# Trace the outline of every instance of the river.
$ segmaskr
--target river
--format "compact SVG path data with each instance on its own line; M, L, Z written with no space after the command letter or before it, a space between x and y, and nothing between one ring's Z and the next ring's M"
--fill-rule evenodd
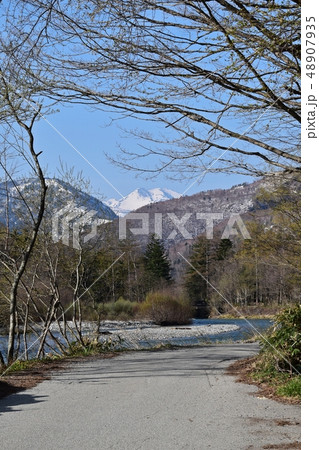
M206 344L220 342L232 342L246 340L254 334L264 334L268 328L272 325L272 321L268 319L251 319L247 320L243 319L193 319L190 327L203 327L213 325L234 325L239 328L235 330L227 331L217 334L205 334L200 337L171 337L157 341L151 338L147 340L140 340L138 346L132 345L128 340L126 345L122 344L123 348L149 348L157 345L161 343L181 346ZM29 334L28 337L29 357L35 357L37 349L37 339L35 335ZM8 336L2 335L0 338L0 350L5 357L8 338ZM126 329L131 330L134 326L134 322L129 322L126 327L124 323L120 325L121 332ZM54 335L63 343L64 341L57 331L53 331ZM57 349L56 344L48 338L47 342L55 349ZM113 328L108 328L116 337L116 331L117 327ZM46 354L53 351L47 345L45 349ZM21 359L23 359L23 348L20 352ZM168 328L162 327L163 331ZM89 334L88 330L85 334ZM24 344L21 341L21 346ZM92 324L91 329L94 328Z

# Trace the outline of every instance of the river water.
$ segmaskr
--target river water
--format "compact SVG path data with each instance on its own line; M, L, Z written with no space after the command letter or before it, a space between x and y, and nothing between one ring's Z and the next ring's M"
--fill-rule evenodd
M247 339L253 335L259 333L263 335L273 324L273 321L268 319L193 319L193 325L205 325L224 324L237 325L240 329L228 332L217 335L213 335L209 338L212 342L217 341L233 341L233 342Z
M255 334L259 334L263 335L272 324L273 322L268 319L251 319L247 320L243 319L193 319L191 326L192 325L198 327L210 325L220 325L224 324L229 325L236 325L238 329L217 334L208 334L200 338L194 337L173 338L171 337L166 340L161 340L161 343L169 343L172 345L196 345L220 342L233 342L246 340ZM29 334L28 337L29 357L35 357L38 345L38 341L35 335ZM8 338L8 336L0 335L0 350L5 357ZM138 348L149 348L160 343L154 340L149 340L144 342L140 340ZM47 342L56 350L56 345L53 340L48 339ZM54 335L58 337L63 344L64 341L57 331L53 331ZM44 352L49 353L53 351L47 345ZM21 349L19 358L23 359L23 349ZM130 345L123 345L124 348L134 348ZM130 324L127 329L132 328L132 324ZM21 341L21 347L24 345Z

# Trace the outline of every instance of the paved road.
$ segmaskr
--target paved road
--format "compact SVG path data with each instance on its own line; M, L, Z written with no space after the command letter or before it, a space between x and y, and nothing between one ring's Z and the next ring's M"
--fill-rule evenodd
M268 446L300 441L299 406L285 405L253 395L258 388L234 382L234 378L222 373L232 360L253 354L256 350L255 344L230 344L201 348L190 348L173 351L128 353L112 359L89 361L72 364L68 370L55 374L51 380L44 382L32 389L9 396L0 402L0 447L4 449L115 449L124 450L187 449L196 450L213 449L220 450L278 448Z

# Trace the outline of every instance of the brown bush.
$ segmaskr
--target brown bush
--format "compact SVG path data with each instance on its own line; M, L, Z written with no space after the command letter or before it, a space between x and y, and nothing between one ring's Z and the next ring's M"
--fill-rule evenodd
M192 308L188 300L182 296L177 294L175 295L170 293L156 292L151 292L146 296L146 300L141 306L141 314L155 323L162 326L169 325L178 325L190 323L193 312Z

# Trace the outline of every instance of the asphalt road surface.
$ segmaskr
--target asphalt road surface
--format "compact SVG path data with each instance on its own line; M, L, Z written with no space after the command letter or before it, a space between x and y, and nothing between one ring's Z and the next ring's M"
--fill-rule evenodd
M6 397L0 401L0 447L4 449L118 449L123 450L214 449L219 450L281 448L296 448L296 442L300 441L300 406L286 405L259 396L257 387L235 382L234 377L224 374L225 368L234 360L252 355L257 349L255 344L225 344L207 347L154 352L130 352L111 359L91 360L73 364L65 371L55 373L51 380L45 381L34 388Z

